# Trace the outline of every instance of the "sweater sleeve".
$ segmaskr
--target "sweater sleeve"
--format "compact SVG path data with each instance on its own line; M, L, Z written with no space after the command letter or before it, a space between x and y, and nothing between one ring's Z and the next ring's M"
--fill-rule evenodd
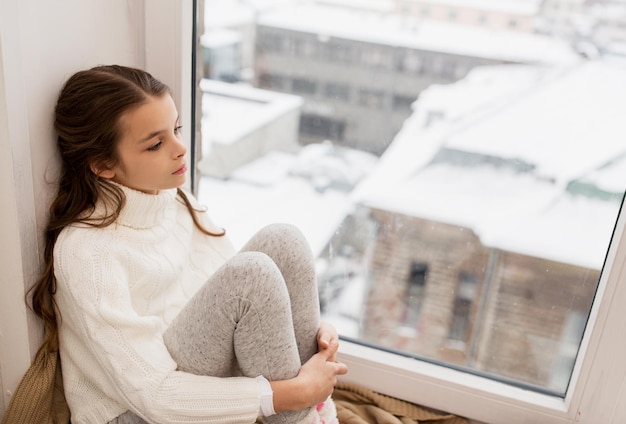
M91 387L150 422L165 424L170 423L201 423L254 422L260 408L260 389L255 379L242 377L222 378L195 375L179 371L163 342L164 323L156 316L139 316L132 307L127 273L125 269L123 255L113 254L105 243L92 245L87 249L84 242L76 242L81 238L75 237L70 240L58 240L55 252L55 273L57 277L57 291L55 298L61 312L61 334L62 352L68 365L64 372L72 373L69 382L81 382L65 389L71 394L73 389L80 400L81 387Z

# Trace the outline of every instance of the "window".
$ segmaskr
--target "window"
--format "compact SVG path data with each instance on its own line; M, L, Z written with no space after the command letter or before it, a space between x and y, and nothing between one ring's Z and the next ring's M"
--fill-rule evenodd
M411 106L416 100L416 98L409 96L399 95L395 95L393 99L393 107L396 109L406 110L410 110Z
M417 262L413 262L410 268L405 298L405 311L399 329L402 333L408 331L412 336L416 330L420 315L420 311L425 288L428 265L424 263Z
M325 94L328 98L336 100L348 101L350 98L350 87L348 84L338 83L327 83L325 87Z
M457 342L457 346L463 348L468 339L471 309L475 299L477 288L477 277L473 274L465 272L461 272L458 278L458 286L454 301L452 312L452 320L450 327L448 338L452 341Z
M383 107L384 97L384 93L378 90L362 89L358 91L358 100L359 104L366 107L379 108Z
M556 38L506 32L494 36L491 20L482 21L484 29L446 22L450 37L437 38L438 45L397 44L409 17L396 17L367 10L351 11L330 5L294 4L258 11L250 25L281 33L281 43L302 48L290 38L304 37L316 46L307 49L324 53L311 60L290 49L277 56L256 48L254 74L297 74L302 81L288 89L303 102L288 126L296 129L288 146L281 149L281 167L272 167L273 183L241 198L275 199L277 210L264 209L262 215L307 225L300 217L316 210L307 234L320 261L320 294L325 317L341 331L353 379L368 381L385 393L488 422L501 422L504 416L514 416L511 422L575 422L577 414L602 413L586 396L585 388L598 382L605 365L591 358L608 358L612 352L624 352L626 346L613 346L596 328L611 332L623 293L616 281L626 260L626 241L622 240L625 218L620 216L624 194L623 183L617 177L624 169L618 120L607 105L617 96L605 86L621 87L624 66L612 60L583 59ZM226 206L215 205L214 218L225 226L235 240L244 240L255 224L239 220ZM241 172L216 181L203 176L199 185L231 193L242 188ZM411 97L406 93L416 82L402 73L419 72L428 82ZM334 101L348 98L347 77L355 87L355 104ZM319 81L323 98L312 98L314 81ZM619 392L619 376L610 376L607 384ZM489 45L507 48L488 52L472 49ZM256 164L275 159L263 152L256 157ZM369 142L390 147L375 152ZM299 187L297 203L288 187ZM346 68L346 57L361 58ZM554 48L547 58L539 46ZM624 413L624 407L616 407L614 417ZM446 402L454 394L457 403ZM331 22L343 22L333 29Z
M275 74L269 74L266 73L259 75L259 85L262 87L272 89L279 91L288 90L289 84L289 78L283 75Z
M345 123L332 118L311 114L303 114L300 121L300 130L303 135L308 136L313 136L325 140L329 140L342 141Z
M293 91L297 94L315 94L317 86L316 81L306 78L294 78L292 84Z

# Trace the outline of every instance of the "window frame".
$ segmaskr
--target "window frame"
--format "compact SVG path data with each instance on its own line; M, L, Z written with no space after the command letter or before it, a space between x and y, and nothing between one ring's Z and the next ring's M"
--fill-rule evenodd
M626 402L620 402L622 393L626 388L626 340L623 336L623 322L626 318L626 299L626 284L619 284L621 278L626 278L626 212L621 208L587 325L575 364L571 381L564 398L531 391L491 379L369 347L345 340L341 344L339 358L349 366L349 373L340 380L356 383L384 394L486 423L524 423L561 424L570 423L609 424L626 422ZM174 65L185 82L184 87L193 87L192 74L184 74L185 65L177 61ZM178 37L182 39L194 30L185 19ZM170 52L164 51L160 60L166 61Z
M622 391L626 385L626 360L626 342L623 337L623 321L626 316L626 311L619 306L626 304L626 285L618 283L626 274L626 212L622 209L619 215L588 322L579 351L569 387L564 398L534 392L483 377L360 345L350 341L342 341L339 358L348 365L350 371L344 380L363 385L385 394L487 423L540 423L544 424L561 423L622 423L626 418L626 406L620 401Z

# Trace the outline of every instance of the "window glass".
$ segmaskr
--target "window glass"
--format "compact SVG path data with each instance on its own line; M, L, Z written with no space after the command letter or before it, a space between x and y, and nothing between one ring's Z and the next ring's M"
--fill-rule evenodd
M351 1L205 0L199 60L202 64L202 130L198 193L217 223L224 226L237 247L264 225L279 221L295 224L307 235L317 260L322 317L335 325L343 338L561 397L566 392L624 194L626 174L626 128L620 112L626 109L626 31L620 10L609 2L578 2L563 10L557 1L476 2L474 6L452 2L441 8L433 1Z

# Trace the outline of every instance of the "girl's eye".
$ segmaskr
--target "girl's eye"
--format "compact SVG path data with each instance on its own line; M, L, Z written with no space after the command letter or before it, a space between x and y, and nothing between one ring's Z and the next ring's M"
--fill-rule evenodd
M155 151L159 149L161 147L162 143L163 142L159 141L157 143L147 149L149 151Z
M176 126L174 130L174 134L179 134L181 131L183 126L181 125L177 126Z

